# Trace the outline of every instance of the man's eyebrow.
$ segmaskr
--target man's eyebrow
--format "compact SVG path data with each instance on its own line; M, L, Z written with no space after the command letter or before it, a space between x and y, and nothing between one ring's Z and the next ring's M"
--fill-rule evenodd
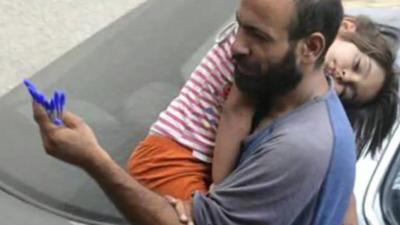
M241 21L238 13L236 13L236 20L239 26L241 26L245 28L245 29L249 29L254 32L258 33L264 36L269 39L274 40L273 36L267 32L255 26L251 25L243 24L242 21Z

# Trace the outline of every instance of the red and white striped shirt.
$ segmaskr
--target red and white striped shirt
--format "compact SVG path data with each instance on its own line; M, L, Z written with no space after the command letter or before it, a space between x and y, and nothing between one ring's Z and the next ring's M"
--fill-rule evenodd
M181 90L179 94L159 116L158 120L150 127L150 134L159 134L171 138L181 144L193 150L193 156L205 162L211 162L214 148L217 129L223 104L226 99L233 81L234 64L233 66L231 47L234 41L234 33L232 30L224 40L214 46L208 53L192 74Z

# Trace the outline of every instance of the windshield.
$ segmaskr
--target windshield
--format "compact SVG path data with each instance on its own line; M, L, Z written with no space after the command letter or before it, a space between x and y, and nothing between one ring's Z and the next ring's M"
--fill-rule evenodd
M56 90L65 90L68 96L67 108L82 117L94 130L101 144L120 165L124 166L133 149L146 134L150 125L159 113L178 92L185 79L203 54L213 43L213 39L219 30L230 20L237 2L215 1L211 10L209 4L196 1L178 1L150 0L145 3L69 52L32 77L32 81L48 94ZM122 218L95 183L83 172L69 165L60 162L45 155L31 113L31 101L24 86L20 85L0 97L0 122L2 129L0 137L0 185L2 189L23 200L70 218L91 223L98 221L114 223L123 223Z

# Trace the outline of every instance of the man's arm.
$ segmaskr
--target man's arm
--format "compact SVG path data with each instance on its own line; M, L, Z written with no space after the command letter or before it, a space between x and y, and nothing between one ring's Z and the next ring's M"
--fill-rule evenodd
M116 164L106 152L100 147L94 134L90 128L82 120L71 113L65 111L63 118L65 126L57 126L52 124L43 108L34 102L33 108L35 119L39 126L44 148L48 154L63 161L79 167L85 170L101 187L108 196L127 219L129 222L142 225L177 225L181 224L173 208L164 198L142 186L125 172L120 166Z
M212 167L212 175L213 183L218 184L227 176L230 174L234 167L238 157L242 140L247 137L250 131L252 118L254 113L254 109L253 105L249 99L242 95L235 85L233 85L224 106L218 128L217 132Z
M102 189L113 202L122 214L126 217L129 222L144 225L174 225L181 224L173 207L162 197L146 188L139 183L125 172L122 168L109 158L103 158L105 157L96 159L97 161L86 166L84 168L93 179L95 179Z

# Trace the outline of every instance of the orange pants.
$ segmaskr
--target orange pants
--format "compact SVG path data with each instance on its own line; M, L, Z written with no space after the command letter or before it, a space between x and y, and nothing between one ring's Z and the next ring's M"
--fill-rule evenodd
M210 184L211 165L204 163L193 157L191 150L166 137L151 135L139 144L132 154L128 162L127 169L130 175L136 178L142 184L156 192L162 195L169 195L183 200L190 199L194 191L200 191L206 193Z

